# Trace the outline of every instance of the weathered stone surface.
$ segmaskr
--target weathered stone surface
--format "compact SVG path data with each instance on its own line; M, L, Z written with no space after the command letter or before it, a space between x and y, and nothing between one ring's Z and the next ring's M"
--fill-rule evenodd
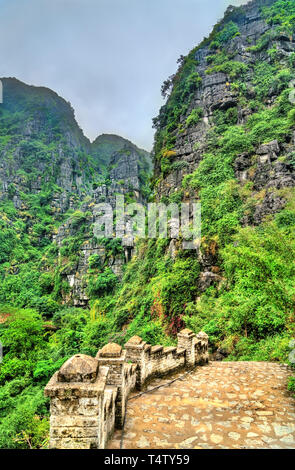
M151 354L162 353L163 351L163 346L157 345L152 347L151 348L150 352Z
M96 380L98 368L98 361L91 357L83 354L79 354L74 356L65 362L61 368L58 373L58 382L93 382Z

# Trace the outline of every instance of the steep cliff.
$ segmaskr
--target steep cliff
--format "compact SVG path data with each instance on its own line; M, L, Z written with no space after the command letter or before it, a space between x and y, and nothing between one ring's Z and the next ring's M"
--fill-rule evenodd
M142 334L149 340L161 337L161 331L174 333L184 324L195 330L204 329L209 335L212 346L236 357L262 357L267 348L280 358L294 327L294 298L292 293L295 279L294 264L294 186L295 182L294 161L294 102L293 98L295 63L295 28L294 23L295 1L256 0L238 8L230 7L208 37L185 57L180 57L178 71L163 84L162 91L167 100L154 122L156 132L154 150L154 170L153 184L156 200L164 203L198 201L202 203L202 243L199 253L183 251L179 240L151 240L141 243L137 248L137 257L128 265L126 275L114 301L100 299L98 307L113 312L117 328L128 325L128 332L140 324ZM124 292L124 306L120 301Z
M33 304L40 295L45 304L60 301L83 305L88 305L89 257L97 257L95 274L103 273L105 268L111 267L107 274L114 284L117 275L121 276L121 269L125 261L125 255L120 243L96 240L93 234L92 225L94 221L93 209L96 203L107 202L114 204L116 194L124 194L128 199L144 202L149 193L148 182L152 167L150 155L122 137L104 135L97 138L93 144L84 136L76 121L71 105L49 89L29 86L15 79L3 78L2 82L3 88L3 103L0 108L0 205L3 246L1 258L2 296L1 301L15 302L21 305ZM33 272L37 282L37 271L46 272L47 286L43 290L32 281Z
M92 152L95 158L98 163L99 167L106 166L110 164L112 156L117 152L121 151L124 147L129 148L133 148L138 154L142 156L143 163L146 159L149 167L150 171L152 170L152 164L150 155L146 150L140 149L128 140L116 135L110 134L102 134L95 139L92 144Z

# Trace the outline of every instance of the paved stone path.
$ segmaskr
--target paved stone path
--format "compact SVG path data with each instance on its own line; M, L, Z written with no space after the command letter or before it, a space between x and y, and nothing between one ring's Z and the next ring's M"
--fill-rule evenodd
M287 366L275 363L255 362L212 362L207 366L199 367L184 379L167 386L135 398L138 392L131 395L128 404L123 444L123 449L170 449L203 449L286 448L295 449L295 401L286 390L286 384L291 371ZM108 446L109 450L120 448L121 431L116 431ZM149 389L170 381L172 377L168 379L154 380L147 389ZM173 377L182 376L183 372Z

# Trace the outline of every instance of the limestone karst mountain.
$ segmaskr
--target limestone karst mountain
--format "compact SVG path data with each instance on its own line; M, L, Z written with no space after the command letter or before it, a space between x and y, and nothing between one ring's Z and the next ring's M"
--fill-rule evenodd
M110 164L111 158L115 153L121 151L125 147L129 148L133 148L138 154L142 155L142 163L148 166L149 170L152 171L152 163L150 155L146 150L140 149L128 140L121 137L117 135L109 134L102 134L95 139L92 144L92 153L93 153L101 166Z

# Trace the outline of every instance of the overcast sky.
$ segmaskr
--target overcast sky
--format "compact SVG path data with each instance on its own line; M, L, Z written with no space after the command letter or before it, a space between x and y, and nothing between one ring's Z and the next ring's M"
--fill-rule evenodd
M151 150L153 139L152 118L156 116L160 107L163 103L160 91L163 81L177 70L176 61L181 54L185 55L209 33L216 21L220 19L228 5L239 5L247 1L237 0L0 0L0 77L15 77L29 84L49 87L71 103L75 110L77 122L91 141L101 133L115 133L131 140L138 145Z

